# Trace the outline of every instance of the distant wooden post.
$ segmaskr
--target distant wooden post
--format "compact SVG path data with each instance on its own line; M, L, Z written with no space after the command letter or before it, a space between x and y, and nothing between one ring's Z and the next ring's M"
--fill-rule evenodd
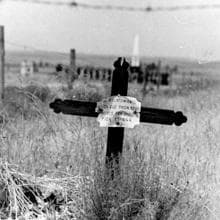
M73 87L73 83L76 78L76 56L75 49L71 49L70 52L70 69L67 77L68 83L68 89L72 89Z
M5 56L4 39L4 26L0 26L0 103L4 102L3 101L4 95L4 89L5 79L4 72L5 60Z
M157 90L158 92L161 82L161 61L159 60L158 62L156 71L158 72L156 72L157 76Z
M178 71L178 67L176 64L172 69L170 73L170 88L173 89L174 85L174 75L176 75Z

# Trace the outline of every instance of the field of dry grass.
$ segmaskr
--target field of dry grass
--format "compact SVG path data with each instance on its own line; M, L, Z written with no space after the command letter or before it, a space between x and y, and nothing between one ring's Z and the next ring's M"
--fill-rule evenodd
M60 86L51 88L51 94L48 95L48 88L39 88L39 84L45 87L45 80L50 83L57 83L53 77L38 79L38 86L20 88L35 83L37 77L27 80L9 74L7 80L8 86L15 86L19 88L10 87L6 91L7 98L5 107L1 111L1 115L5 117L1 124L0 133L1 174L0 179L1 185L8 189L9 202L4 206L2 200L2 191L0 192L1 218L10 219L9 215L22 219L102 219L159 220L220 219L220 205L219 201L220 193L220 150L219 146L220 140L220 89L219 78L208 79L200 76L193 79L187 78L180 82L174 91L164 91L157 93L142 94L140 86L129 84L129 95L136 97L141 101L143 106L164 108L183 111L188 119L187 123L179 127L150 124L142 124L132 129L126 129L121 164L120 175L113 180L107 178L105 174L105 153L107 133L107 128L100 128L96 119L90 118L55 114L49 108L49 102L56 97L74 97L79 99L96 101L108 96L110 91L110 85L104 85L100 83L80 82L75 82L73 91L67 91ZM42 195L37 195L39 204L29 207L29 203L22 191L21 184L29 184L39 186L44 196L56 191L64 200L60 206L61 210L57 211L53 206L42 199ZM19 183L14 180L14 175L19 179Z

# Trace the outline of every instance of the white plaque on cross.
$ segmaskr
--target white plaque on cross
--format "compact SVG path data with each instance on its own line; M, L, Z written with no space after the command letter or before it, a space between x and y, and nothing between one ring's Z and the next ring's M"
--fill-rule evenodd
M121 127L132 128L140 123L141 102L137 101L137 99L133 97L125 96L113 96L106 98L101 101L97 103L96 112L100 113L99 114L97 120L100 124L100 127Z

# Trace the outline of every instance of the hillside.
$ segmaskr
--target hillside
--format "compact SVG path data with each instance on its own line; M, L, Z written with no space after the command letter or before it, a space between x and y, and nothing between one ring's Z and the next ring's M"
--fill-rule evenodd
M216 62L200 63L196 60L184 58L160 57L142 57L140 62L145 63L158 62L158 60L162 60L162 65L168 65L172 66L177 65L181 72L197 72L209 74L212 73L217 73L220 68L220 62ZM60 63L69 64L69 54L67 53L56 52L34 51L35 52L27 51L6 51L6 63L15 64L20 64L24 60L30 60L38 62L41 61L48 62L54 64ZM118 55L114 56L104 55L82 54L76 53L76 64L80 66L80 65L84 66L89 65L97 67L112 67L112 64ZM127 57L128 61L131 57Z

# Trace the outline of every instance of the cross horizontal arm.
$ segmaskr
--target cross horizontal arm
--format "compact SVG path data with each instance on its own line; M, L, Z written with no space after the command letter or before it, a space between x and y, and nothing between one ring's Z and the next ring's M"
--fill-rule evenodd
M50 104L50 108L52 108L53 109L55 113L60 113L73 115L84 116L93 117L97 117L99 113L95 112L96 104L95 102L79 101L71 100L67 100L55 99L55 101L51 103Z
M175 112L171 110L161 109L157 109L151 108L141 107L141 111L140 120L141 122L154 123L159 124L170 125L174 124L177 126L179 126L187 121L186 115L185 117L182 112L178 111L179 112Z
M183 112L175 112L171 110L160 109L141 107L140 122L154 123L159 124L170 125L174 124L178 126L179 126L187 121L186 115L185 117L182 113ZM81 101L68 100L64 100L56 99L54 102L50 103L50 108L52 108L53 109L55 113L60 113L74 115L93 117L97 117L99 113L95 111L97 103L93 102Z

